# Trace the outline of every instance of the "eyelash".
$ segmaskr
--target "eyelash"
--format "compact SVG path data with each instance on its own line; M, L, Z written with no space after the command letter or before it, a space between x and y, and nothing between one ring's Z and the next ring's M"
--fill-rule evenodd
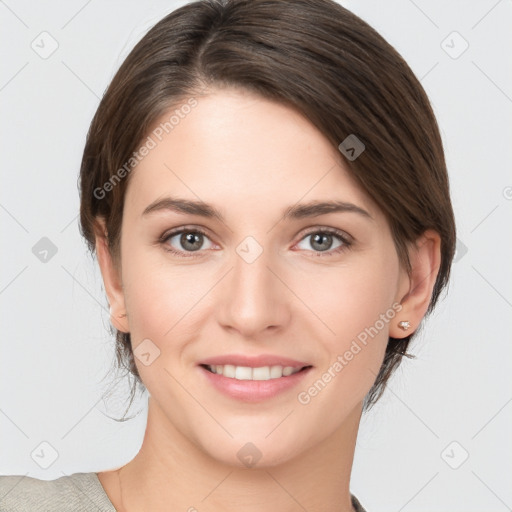
M318 234L324 234L333 235L339 239L342 243L342 245L333 250L323 251L312 251L316 253L314 257L329 257L337 255L351 248L352 242L343 232L334 228L315 228L314 230L310 230L303 236L299 242L311 235ZM187 258L202 257L202 251L178 251L167 244L168 240L179 234L188 233L200 234L208 238L208 234L200 228L188 228L184 227L170 232L164 233L159 240L165 251L169 252L179 257Z

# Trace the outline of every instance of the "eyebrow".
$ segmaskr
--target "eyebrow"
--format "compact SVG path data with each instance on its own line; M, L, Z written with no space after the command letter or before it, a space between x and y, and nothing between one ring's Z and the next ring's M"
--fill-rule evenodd
M294 205L285 209L283 213L283 220L294 220L314 217L330 213L343 212L355 213L360 215L369 219L374 219L366 210L352 203L341 201L317 201ZM143 210L142 217L157 211L167 210L182 214L190 214L218 220L224 224L225 220L221 212L211 205L202 201L197 201L179 198L166 197L153 202Z

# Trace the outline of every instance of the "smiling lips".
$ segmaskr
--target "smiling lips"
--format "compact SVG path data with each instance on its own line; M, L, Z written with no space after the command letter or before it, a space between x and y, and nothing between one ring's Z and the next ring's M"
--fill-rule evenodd
M211 372L229 378L240 380L258 380L263 381L285 377L292 375L311 365L299 361L284 357L272 355L247 356L234 354L209 358L201 362L200 365L206 368Z
M280 356L264 355L253 357L238 355L228 355L209 358L200 362L199 367L212 386L232 398L248 402L256 402L273 397L282 392L295 386L313 366L306 363Z

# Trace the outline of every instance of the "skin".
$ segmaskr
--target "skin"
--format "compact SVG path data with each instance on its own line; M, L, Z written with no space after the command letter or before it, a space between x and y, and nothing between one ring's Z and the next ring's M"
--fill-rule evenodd
M161 353L148 367L135 358L139 373L150 394L147 426L141 450L130 463L97 475L117 510L178 510L259 512L263 509L282 512L351 511L349 483L363 400L375 379L384 356L388 335L400 339L416 329L427 309L440 262L439 234L428 230L409 250L413 269L410 276L401 268L388 224L380 209L350 176L340 154L313 125L293 109L239 90L217 88L198 98L198 105L132 170L124 207L119 262L113 259L106 244L102 222L98 224L96 248L115 327L131 334L133 349L148 338ZM230 353L257 355L262 353L286 356L314 365L308 376L297 387L258 403L244 403L226 396L209 386L197 365L203 358ZM298 402L297 393L308 389L350 346L357 335L373 324L396 303L403 307L356 356L306 406ZM366 209L371 218L352 212L327 213L313 218L282 220L286 207L314 200L342 200ZM168 195L207 202L221 211L225 221L166 210L141 215L149 204ZM198 252L182 245L179 234L163 243L158 240L166 231L184 226L208 231ZM311 235L325 228L336 228L349 235L354 243L340 252L334 252L344 243L334 237L326 252L319 250ZM249 235L264 249L261 255L250 265L236 253L237 246ZM244 466L236 454L249 441L261 451L261 459L252 469ZM408 320L412 328L407 334L397 326L401 320ZM186 255L181 257L165 251L170 246Z

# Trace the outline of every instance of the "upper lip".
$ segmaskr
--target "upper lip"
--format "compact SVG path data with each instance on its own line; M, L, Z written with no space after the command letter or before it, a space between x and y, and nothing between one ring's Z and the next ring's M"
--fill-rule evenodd
M311 366L306 363L289 358L277 355L263 354L257 356L253 356L233 354L228 354L211 357L203 360L198 365L206 365L210 366L215 365L230 365L257 368L255 367L278 366L298 368L302 368L306 366Z

